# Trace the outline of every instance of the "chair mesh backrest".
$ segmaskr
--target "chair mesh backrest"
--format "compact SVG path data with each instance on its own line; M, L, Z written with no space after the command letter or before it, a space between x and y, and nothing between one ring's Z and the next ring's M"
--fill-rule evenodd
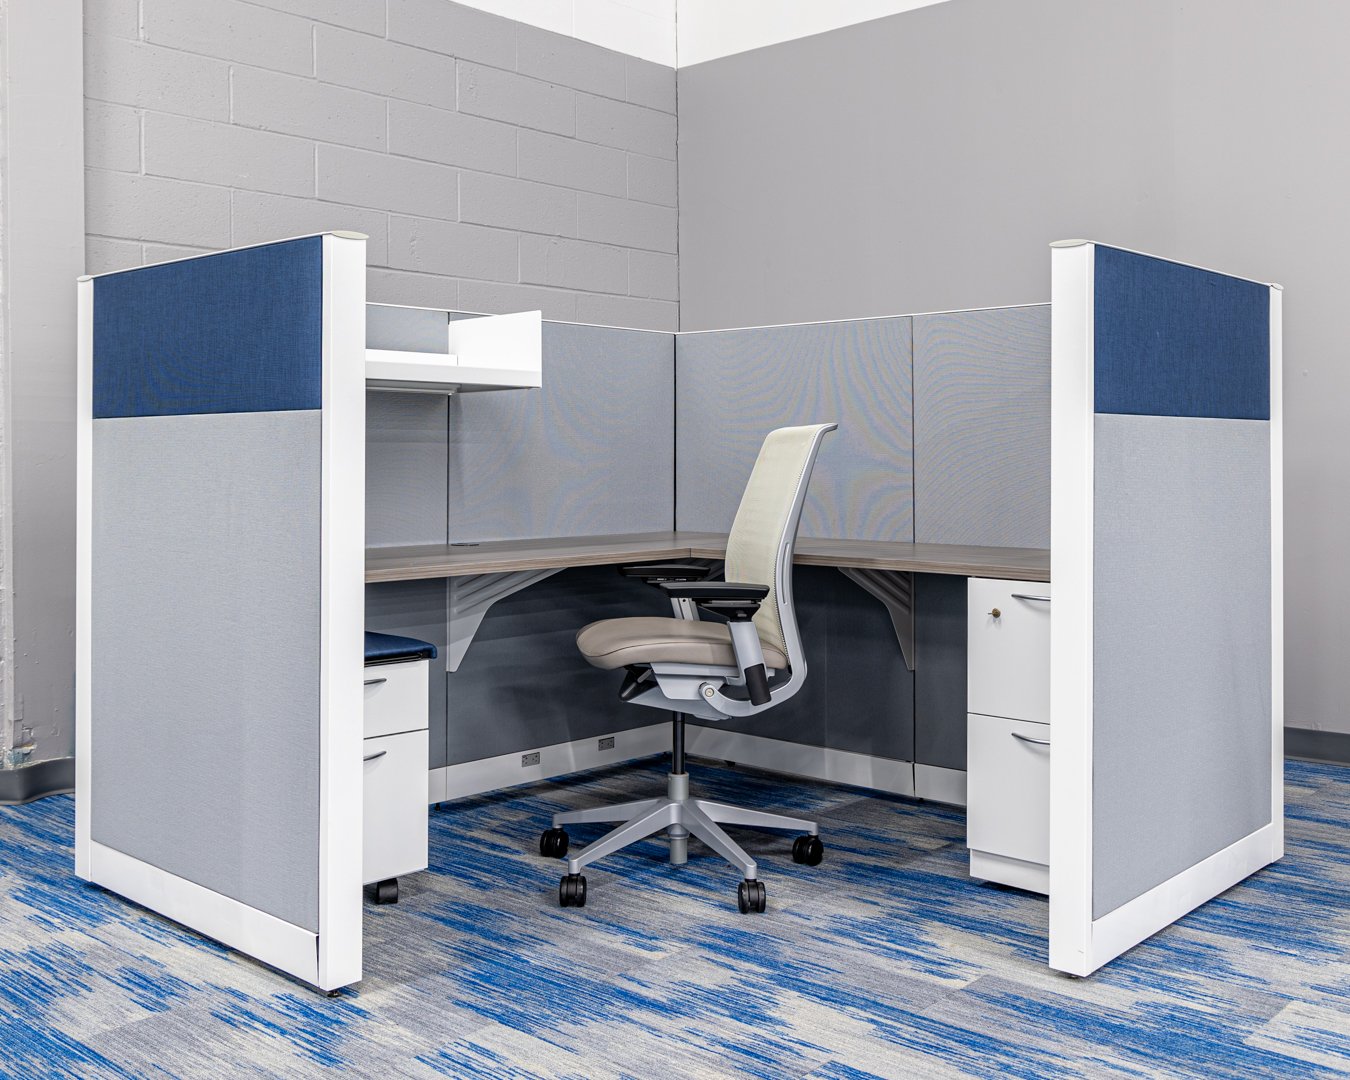
M786 565L789 565L802 508L797 492L808 482L816 445L823 430L832 425L811 425L776 429L766 436L743 494L729 535L725 563L725 581L765 585L771 589L754 618L761 640L790 655L784 631L776 571L786 546Z

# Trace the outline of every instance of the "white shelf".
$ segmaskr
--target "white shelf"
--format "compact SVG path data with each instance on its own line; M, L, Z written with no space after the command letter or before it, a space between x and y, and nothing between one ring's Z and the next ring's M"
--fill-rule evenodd
M367 349L365 373L367 389L444 394L542 387L542 312L535 311L452 321L448 325L448 352L413 352Z

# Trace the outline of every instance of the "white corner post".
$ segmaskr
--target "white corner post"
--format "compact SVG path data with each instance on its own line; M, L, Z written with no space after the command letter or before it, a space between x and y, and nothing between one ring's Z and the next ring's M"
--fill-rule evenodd
M1051 325L1052 347L1051 400L1051 577L1056 594L1051 626L1051 730L1053 734L1050 792L1050 967L1080 975L1091 970L1092 758L1093 560L1093 427L1094 245L1086 242L1066 242L1051 247Z
M320 732L319 887L318 987L328 991L361 979L362 939L363 736L365 500L365 306L366 240L354 234L328 234L323 237L323 380L321 502L322 559Z

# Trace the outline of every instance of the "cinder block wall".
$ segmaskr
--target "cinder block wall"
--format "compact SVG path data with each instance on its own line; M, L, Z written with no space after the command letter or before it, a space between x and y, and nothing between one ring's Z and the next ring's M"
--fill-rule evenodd
M542 308L545 318L665 330L678 326L675 70L442 0L85 0L87 270L96 273L197 252L329 229L350 229L368 233L372 300L490 312Z

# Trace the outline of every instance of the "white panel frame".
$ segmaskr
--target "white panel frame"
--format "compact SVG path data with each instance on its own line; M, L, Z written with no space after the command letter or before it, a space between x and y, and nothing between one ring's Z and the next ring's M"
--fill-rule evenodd
M318 935L92 840L91 665L93 380L92 375L94 279L79 280L77 383L76 874L324 990L333 990L361 980L362 903L364 595L365 347L366 237L349 232L322 235L323 281L322 338L320 787L318 852L319 900Z
M76 518L75 753L76 793L75 828L75 871L83 880L93 880L91 849L91 809L92 745L91 719L92 482L93 421L92 410L92 365L94 280L83 276L77 283L78 311L77 320L76 466L77 480Z
M1283 855L1283 601L1282 296L1279 286L1270 287L1271 594L1272 643L1271 822L1094 921L1092 916L1093 684L1094 287L1095 245L1081 240L1052 245L1052 578L1057 589L1051 628L1051 725L1056 737L1051 759L1050 888L1050 967L1079 976L1087 975Z
M315 984L327 991L359 981L362 975L363 747L365 467L365 309L366 239L354 234L325 234L323 240L321 567L320 797L319 818L319 928Z
M93 842L89 849L90 880L140 905L307 982L315 982L316 934L97 842Z
M1095 969L1092 951L1091 869L1092 865L1093 544L1094 290L1095 244L1069 241L1051 248L1051 327L1052 349L1051 396L1051 579L1057 587L1050 641L1050 721L1055 740L1050 773L1050 839L1049 966L1081 976Z

